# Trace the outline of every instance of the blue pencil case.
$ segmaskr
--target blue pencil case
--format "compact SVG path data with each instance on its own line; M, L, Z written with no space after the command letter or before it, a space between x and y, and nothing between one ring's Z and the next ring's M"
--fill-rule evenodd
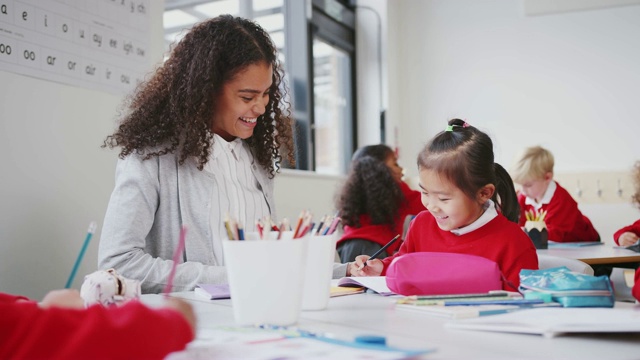
M547 294L551 295L552 299L565 307L613 307L615 301L611 284L608 276L593 276L571 271L566 266L551 268L539 270L529 270L523 269L520 273L520 285L519 290L525 297L529 294L543 295Z

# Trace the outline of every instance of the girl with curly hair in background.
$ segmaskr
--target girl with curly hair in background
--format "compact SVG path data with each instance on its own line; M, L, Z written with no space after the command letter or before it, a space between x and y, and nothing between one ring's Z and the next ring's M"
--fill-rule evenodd
M344 233L337 243L337 248L340 258L343 263L354 261L356 256L363 254L373 254L398 234L402 235L404 222L407 215L414 215L425 209L421 201L420 191L413 190L402 180L403 170L397 163L397 157L394 151L386 145L379 144L362 147L354 153L349 174L338 198L337 205L344 228ZM392 255L399 247L401 242L395 242L386 249L382 257Z
M182 225L188 226L185 251L176 270L173 286L175 291L191 290L199 283L227 283L221 241L227 238L224 223L226 215L235 218L245 226L245 231L253 231L256 220L268 216L276 218L273 194L273 179L284 161L294 164L292 127L281 65L277 57L277 50L266 31L252 21L228 15L223 15L195 25L173 49L168 59L125 103L126 111L116 131L105 139L103 147L120 147L115 183L104 220L98 253L99 269L114 268L125 277L140 280L143 293L158 293L165 287L173 263L172 259Z

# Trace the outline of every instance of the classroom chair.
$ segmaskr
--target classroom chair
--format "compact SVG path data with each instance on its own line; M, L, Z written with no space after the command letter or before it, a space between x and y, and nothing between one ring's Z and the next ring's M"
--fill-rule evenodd
M591 266L579 260L549 255L543 254L538 254L539 269L544 269L562 266L565 266L571 270L577 272L589 275L594 275L594 271Z

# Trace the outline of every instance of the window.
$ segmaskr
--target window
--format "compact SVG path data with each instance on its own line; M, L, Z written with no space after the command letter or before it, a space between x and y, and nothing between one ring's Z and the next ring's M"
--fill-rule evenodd
M169 53L171 45L177 42L194 24L222 14L229 14L253 19L269 32L279 51L279 57L285 69L285 80L287 84L295 122L296 168L302 170L310 170L323 174L343 174L347 171L352 153L355 149L355 83L353 66L355 53L354 12L345 0L222 0L213 1L166 0L164 16L165 52ZM311 18L308 19L308 6L311 6Z

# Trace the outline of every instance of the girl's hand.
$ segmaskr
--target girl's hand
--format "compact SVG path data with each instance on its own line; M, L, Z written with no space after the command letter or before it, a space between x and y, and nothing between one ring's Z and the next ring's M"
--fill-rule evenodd
M618 237L618 242L620 246L629 246L635 244L638 240L639 238L635 233L631 232L626 232L622 234L621 234L619 238Z
M62 289L60 290L54 290L47 293L43 299L39 304L40 308L59 307L63 308L80 309L84 309L85 307L84 301L80 295L79 291L74 289Z
M371 257L367 255L360 255L356 257L355 262L351 263L349 267L350 272L352 276L379 276L382 272L384 266L381 260L377 259L371 260L367 260ZM366 262L367 266L363 266Z

